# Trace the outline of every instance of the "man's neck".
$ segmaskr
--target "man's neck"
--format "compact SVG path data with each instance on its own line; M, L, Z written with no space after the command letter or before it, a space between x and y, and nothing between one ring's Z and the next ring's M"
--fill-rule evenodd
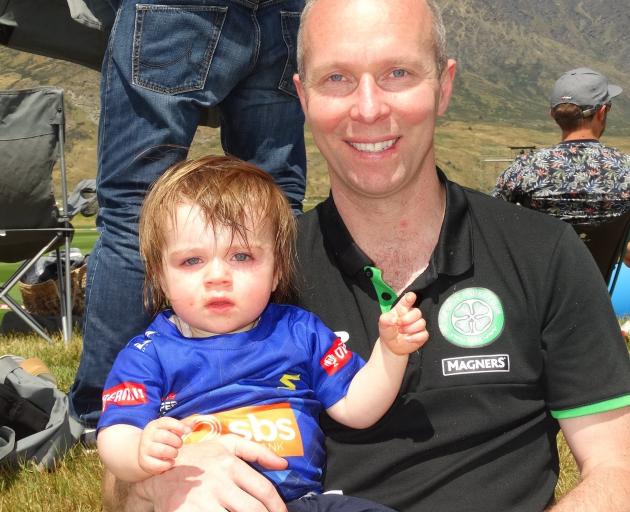
M417 184L397 193L390 197L376 198L346 194L343 190L333 190L333 196L340 215L355 242L383 273L383 279L399 293L426 269L438 240L444 217L446 202L446 193L434 169L423 174Z
M562 131L562 142L568 141L591 140L599 140L599 138L591 126L571 131Z

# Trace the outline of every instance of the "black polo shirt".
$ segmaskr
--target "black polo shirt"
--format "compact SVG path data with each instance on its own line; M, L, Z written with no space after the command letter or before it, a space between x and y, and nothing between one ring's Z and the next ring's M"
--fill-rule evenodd
M587 250L568 224L459 186L440 175L447 192L447 208L439 240L428 267L408 289L419 295L419 303L431 338L422 349L411 355L399 397L385 417L365 431L346 428L327 417L321 419L327 435L328 464L325 483L327 489L343 489L345 493L365 497L402 511L541 511L552 499L559 469L555 440L558 429L556 418L607 410L630 404L630 361L601 275ZM300 219L298 250L301 282L300 305L320 316L329 327L348 340L347 347L367 359L378 336L377 319L393 300L389 287L378 278L378 269L353 241L330 198Z

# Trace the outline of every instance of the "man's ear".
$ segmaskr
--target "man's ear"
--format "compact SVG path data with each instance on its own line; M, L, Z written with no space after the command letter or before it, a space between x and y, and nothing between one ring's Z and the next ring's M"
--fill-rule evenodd
M439 116L444 115L448 107L452 93L456 70L456 61L453 59L448 59L445 69L442 72L440 79L440 94L438 108L437 112Z
M607 109L606 105L603 105L599 107L595 113L595 115L599 121L601 121L605 119L607 114Z
M293 75L293 81L303 110L306 116L307 112L306 92L300 76L297 73Z

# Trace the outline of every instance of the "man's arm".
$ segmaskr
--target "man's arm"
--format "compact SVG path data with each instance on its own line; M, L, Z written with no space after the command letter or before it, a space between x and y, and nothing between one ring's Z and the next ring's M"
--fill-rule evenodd
M229 510L235 512L286 512L286 507L271 482L246 462L253 462L272 470L286 469L286 461L264 446L233 435L224 435L215 440L186 445L181 448L174 467L163 473L134 484L119 481L110 473L105 473L103 481L103 492L104 510L111 512L172 512L184 510L188 512L212 512Z
M560 426L581 472L581 482L556 505L547 510L551 512L585 512L590 511L627 512L630 502L630 406L608 412L573 418L560 420Z

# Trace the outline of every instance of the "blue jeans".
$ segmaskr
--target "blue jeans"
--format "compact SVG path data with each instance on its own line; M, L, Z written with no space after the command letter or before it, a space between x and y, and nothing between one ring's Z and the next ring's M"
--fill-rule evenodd
M100 414L102 386L117 354L131 337L143 331L151 320L142 306L143 268L138 251L138 213L149 185L172 164L185 158L199 122L208 107L217 107L221 115L221 140L225 151L265 169L282 188L296 212L300 210L306 183L306 161L303 133L304 117L291 79L296 69L295 46L303 0L142 0L121 0L102 69L97 188L100 210L96 221L101 235L89 257L82 358L70 395L72 414L86 426L95 426Z

